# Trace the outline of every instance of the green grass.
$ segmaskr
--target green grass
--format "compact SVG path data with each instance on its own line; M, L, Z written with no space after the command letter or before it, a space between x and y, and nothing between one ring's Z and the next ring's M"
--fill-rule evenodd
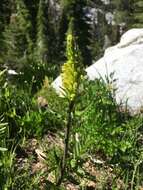
M28 190L33 189L37 190L42 188L47 189L66 189L68 183L81 189L90 189L89 184L96 184L96 190L106 190L110 189L117 190L136 190L143 186L143 120L142 115L131 116L128 112L121 112L120 105L117 105L114 97L115 89L111 88L113 84L103 81L102 79L94 81L84 81L80 87L80 94L76 102L76 108L73 114L72 129L69 151L68 154L67 167L63 182L59 188L55 186L59 173L59 165L61 161L63 152L64 128L67 109L67 101L59 97L50 86L44 87L34 96L27 91L15 87L6 83L3 76L1 79L0 100L0 112L2 116L0 126L0 189L5 190L17 190L22 189ZM43 109L37 103L37 96L45 97L48 103L48 107ZM40 149L46 156L41 161L35 150ZM33 173L33 168L38 166L38 164L43 166L43 169L37 169ZM31 144L31 142L36 142L36 145ZM97 163L98 159L102 163Z

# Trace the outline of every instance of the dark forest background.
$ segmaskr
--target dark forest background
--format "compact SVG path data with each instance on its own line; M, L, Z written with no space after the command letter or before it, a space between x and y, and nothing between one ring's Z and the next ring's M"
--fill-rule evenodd
M32 80L32 72L35 78L39 78L39 84L45 75L54 78L59 74L61 66L65 60L65 42L68 25L70 18L73 17L75 24L75 32L77 39L84 61L84 65L85 67L91 64L94 59L95 61L103 55L104 50L108 47L117 43L124 32L133 27L141 27L143 24L142 16L143 2L140 0L133 1L133 0L60 0L1 0L0 13L0 66L6 68L13 69L22 75L18 80L21 86L21 81L25 81L25 83ZM39 69L40 71L40 77L39 74Z

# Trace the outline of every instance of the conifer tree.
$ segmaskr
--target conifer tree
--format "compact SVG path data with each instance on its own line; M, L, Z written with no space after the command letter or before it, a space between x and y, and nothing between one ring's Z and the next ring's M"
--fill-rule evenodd
M138 0L134 1L132 8L133 12L132 10L132 22L131 27L133 27L142 28L143 26L143 1L141 0Z
M1 0L0 13L0 34L2 30L3 32L6 24L7 25L9 21L10 14L11 10L11 2L8 0Z
M16 0L15 3L15 9L13 13L12 11L10 18L10 22L6 29L4 33L5 39L6 49L5 64L11 68L18 69L20 69L23 65L22 61L26 59L29 54L31 50L31 44L32 44L30 36L31 28L31 22L29 18L29 13L26 6L24 2L24 0L18 1L20 0Z
M34 44L36 41L36 29L37 15L38 8L39 2L39 0L30 0L32 1L25 0L25 3L29 12L29 16L31 21L32 28L31 26L31 38Z
M2 25L3 25L1 21L0 22L0 64L4 63L3 62L4 56L3 57L4 51L4 45L3 38L4 40L3 31Z
M112 2L113 9L115 10L115 20L117 25L124 22L126 23L128 18L128 8L124 6L125 4L125 2L121 0L114 0L110 1Z
M127 1L121 0L111 0L110 4L111 10L114 16L114 24L111 28L112 30L111 34L112 38L110 39L112 39L112 43L115 44L119 42L120 40L121 35L127 30L129 29L129 24L131 23L132 17L131 19L132 5L132 0L125 0Z
M113 0L111 1L114 11L115 21L116 25L120 26L123 25L126 27L126 31L129 27L130 23L132 23L132 18L133 20L132 16L133 6L133 0L125 0L127 1L121 0Z
M93 27L92 44L92 52L94 59L97 59L102 56L104 50L105 50L104 46L105 42L105 35L107 35L109 29L111 29L111 26L108 25L105 18L106 13L107 9L107 5L104 4L106 3L100 0L90 0L91 8L94 6L95 8L96 6L97 16L96 14L97 18L96 16L97 21L93 23L92 22Z
M127 1L121 0L113 0L111 1L112 3L115 14L115 19L116 25L120 26L120 28L122 24L123 25L125 29L124 30L127 30L131 28L137 27L142 27L143 25L143 11L142 13L143 7L143 1L141 0L125 0ZM122 30L120 35L125 31L123 31Z
M3 61L4 57L4 53L5 55L4 50L5 52L4 45L4 37L3 33L7 24L9 23L10 11L11 11L10 8L10 2L7 0L1 0L0 11L0 64L2 64L4 60Z
M44 0L40 0L39 3L37 18L37 33L36 50L36 56L39 63L44 66L47 66L48 60L50 55L49 54L49 38L48 40L49 36L48 25L49 25L48 20L48 2Z

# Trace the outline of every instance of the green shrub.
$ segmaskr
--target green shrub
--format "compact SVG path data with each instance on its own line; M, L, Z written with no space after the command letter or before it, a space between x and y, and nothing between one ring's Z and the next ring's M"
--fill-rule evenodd
M4 75L3 76L1 81L0 98L0 115L2 115L3 113L4 122L7 122L9 126L8 138L12 139L15 138L17 142L19 138L23 138L25 136L30 137L35 136L39 137L43 134L49 130L54 131L62 128L63 122L63 115L65 114L64 105L63 101L58 96L51 87L46 88L44 85L44 88L35 97L31 95L31 90L29 90L30 87L26 89L18 88L19 87L13 85L6 82L6 79ZM45 108L38 104L38 98L37 98L40 94L41 92L41 95L46 94L46 98L48 103L47 108Z
M114 94L114 90L112 86L114 84L109 84L100 79L95 81L86 82L83 93L79 100L78 108L75 113L77 119L76 124L77 122L77 126L74 132L79 134L79 138L85 145L85 153L90 147L90 150L102 151L105 155L113 157L118 152L126 152L131 146L132 148L131 136L134 138L139 125L130 124L136 121L127 113L122 113L119 111L121 106L117 104L113 95ZM141 122L138 122L140 127Z
M45 134L47 134L48 131L53 131L53 132L57 131L57 130L62 128L60 120L60 116L58 119L58 115L54 112L51 110L48 109L44 111L40 110L34 111L27 111L27 112L24 116L19 119L19 124L22 128L24 133L27 137L40 137Z
M79 134L79 139L81 136L81 142L82 144L82 140L85 145L85 153L90 147L90 150L96 149L96 151L100 150L109 155L113 155L117 148L117 142L119 141L119 137L118 135L121 129L119 124L123 121L120 121L120 117L118 111L118 107L113 96L112 95L111 91L112 85L110 84L106 85L108 84L104 83L101 79L99 80L87 82L84 85L84 89L80 98L79 101L78 109L76 110L77 120L80 121L77 126L75 132Z
M101 79L94 81L86 81L82 86L81 91L81 95L77 103L77 108L75 111L75 119L74 124L77 127L74 127L72 144L73 149L73 153L72 157L77 161L77 160L89 155L102 155L105 160L106 157L106 162L113 164L118 164L118 175L121 175L121 178L128 177L128 183L132 183L132 189L138 181L140 185L142 180L142 175L143 161L142 163L143 147L142 139L143 133L143 120L142 116L130 116L128 112L121 112L121 105L117 105L114 96L115 90L113 87L114 83L106 83Z
M22 90L17 89L15 86L13 86L5 85L2 90L0 96L0 114L3 114L4 121L8 123L9 125L9 138L18 137L22 130L21 129L18 122L19 119L26 114L26 112L31 110L34 109L35 106L31 96L30 95L30 94Z

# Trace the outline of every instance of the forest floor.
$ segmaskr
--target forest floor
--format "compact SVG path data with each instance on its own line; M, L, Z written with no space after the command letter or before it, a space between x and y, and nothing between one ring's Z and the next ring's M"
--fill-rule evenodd
M80 167L78 167L76 172L74 171L70 172L69 176L63 181L62 186L64 189L69 190L81 190L79 189L93 190L97 189L98 190L103 190L103 187L106 186L104 189L108 190L112 189L114 183L116 183L116 187L118 190L122 190L126 189L126 185L121 178L117 175L116 166L112 165L108 163L108 159L104 157L101 153L97 153L97 154L93 156L89 155L88 158L84 159L80 165ZM61 148L62 150L64 146L63 141L61 137L61 135L50 132L49 134L45 135L43 139L39 140L35 138L30 138L26 143L25 142L23 147L17 148L17 154L16 159L17 167L19 170L27 166L28 163L29 167L29 172L33 175L40 173L41 173L40 178L40 189L42 190L47 189L47 183L51 185L52 184L54 185L56 180L53 171L50 171L49 167L46 161L47 159L47 151L49 151L56 146ZM139 187L141 188L137 190L143 190L143 187Z

